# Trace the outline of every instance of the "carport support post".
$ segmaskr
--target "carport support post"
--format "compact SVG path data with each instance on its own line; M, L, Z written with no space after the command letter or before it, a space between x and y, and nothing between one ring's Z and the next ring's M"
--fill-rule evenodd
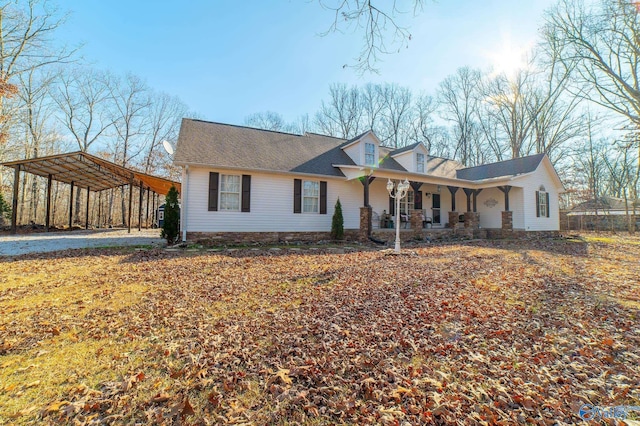
M69 208L69 230L73 229L72 228L73 222L73 199L74 181L72 181L70 185L70 189Z
M150 187L147 188L146 201L146 218L145 223L147 230L149 227L149 203L150 191Z
M101 218L102 202L102 190L98 192L98 205L97 220L97 224L100 229L102 226Z
M139 188L139 196L138 217L138 231L141 231L142 219L142 211L143 199L144 191L142 181Z
M89 212L90 192L90 188L88 185L87 190L86 211L85 229L88 229L89 225Z
M153 195L152 214L152 219L151 228L155 228L156 216L156 203L157 195L154 191Z
M14 183L13 192L12 207L11 230L11 234L17 234L17 218L18 200L19 190L20 170L21 166L17 165L15 169L14 176Z
M133 186L133 180L132 178L129 184L129 192L128 213L128 225L127 223L128 229L128 233L131 233L131 227L132 207Z
M46 205L45 229L48 233L50 229L50 222L51 200L52 179L52 175L50 173L48 176L47 186Z

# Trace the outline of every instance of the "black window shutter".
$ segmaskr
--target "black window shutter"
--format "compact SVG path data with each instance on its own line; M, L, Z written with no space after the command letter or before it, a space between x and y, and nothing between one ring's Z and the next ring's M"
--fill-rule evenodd
M251 175L242 175L242 195L241 212L250 212L250 205L251 183Z
M536 191L535 194L536 215L536 217L540 217L540 210L539 195L539 191Z
M294 179L294 205L293 212L296 213L301 213L302 201L302 183L301 179Z
M422 210L423 206L422 199L422 191L415 191L414 194L414 209L417 210Z
M320 200L319 213L322 214L327 214L327 182L325 181L320 181Z
M546 217L550 217L550 210L549 199L550 201L549 193L547 192L545 193L546 199Z
M219 177L219 173L215 172L209 172L209 192L208 207L208 211L218 211L218 193Z

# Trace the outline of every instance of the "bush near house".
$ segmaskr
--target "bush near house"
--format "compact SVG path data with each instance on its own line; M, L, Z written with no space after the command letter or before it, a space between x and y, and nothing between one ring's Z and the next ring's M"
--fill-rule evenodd
M340 240L344 239L344 222L341 204L338 197L335 207L334 212L332 219L331 238L335 240Z
M173 244L177 239L179 231L179 213L178 192L174 185L169 190L165 200L164 220L160 237L166 239L169 245Z

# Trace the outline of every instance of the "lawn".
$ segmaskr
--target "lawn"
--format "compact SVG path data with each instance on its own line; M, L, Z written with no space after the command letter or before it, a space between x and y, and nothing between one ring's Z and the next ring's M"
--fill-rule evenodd
M640 239L607 235L585 235L569 239L454 243L414 247L410 255L395 256L376 250L304 249L166 252L161 250L105 249L0 259L0 424L52 423L255 424L479 424L572 424L580 421L579 410L585 403L597 406L640 405Z

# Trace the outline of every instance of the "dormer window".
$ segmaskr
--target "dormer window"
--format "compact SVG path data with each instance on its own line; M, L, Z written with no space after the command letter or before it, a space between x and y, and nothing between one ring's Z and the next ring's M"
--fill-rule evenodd
M422 153L417 153L417 165L416 169L417 173L424 173L425 171L425 155Z
M372 143L367 143L369 142L365 143L365 165L371 166L375 166L376 165L375 152L375 145Z

